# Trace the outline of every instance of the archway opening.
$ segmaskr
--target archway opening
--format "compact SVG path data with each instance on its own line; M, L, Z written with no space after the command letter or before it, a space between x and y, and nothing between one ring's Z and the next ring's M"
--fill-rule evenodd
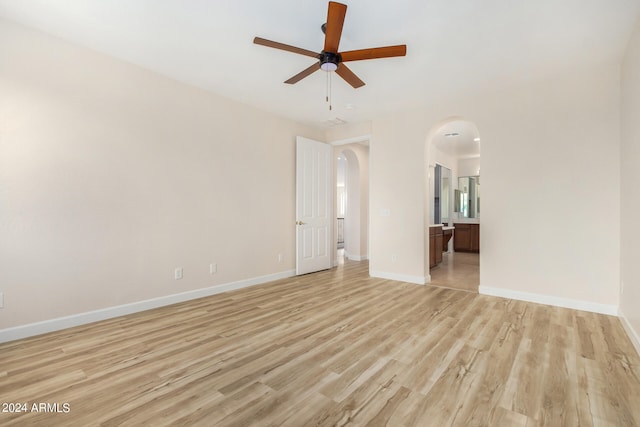
M336 191L336 224L337 236L336 240L337 244L337 249L342 251L338 256L339 258L344 256L344 241L345 237L344 228L344 222L346 213L347 201L346 175L347 175L348 162L344 154L340 152L337 158Z
M368 196L369 192L369 150L368 141L359 141L335 146L334 151L336 162L336 210L336 263L338 264L346 260L359 261L368 260L369 206Z
M473 122L461 117L450 117L438 123L432 127L427 137L425 149L426 157L426 171L425 222L429 225L425 235L425 244L428 255L428 275L431 285L447 287L477 292L479 287L480 255L480 158L481 137L477 127Z

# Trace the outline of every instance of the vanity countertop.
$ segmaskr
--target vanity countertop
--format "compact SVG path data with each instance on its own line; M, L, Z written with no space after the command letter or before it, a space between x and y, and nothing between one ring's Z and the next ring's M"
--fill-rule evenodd
M453 220L454 223L458 223L465 224L465 223L470 224L479 224L480 222L480 218L460 218Z
M452 230L456 228L453 226L449 226L442 224L430 224L429 227L442 227L443 231L450 230Z

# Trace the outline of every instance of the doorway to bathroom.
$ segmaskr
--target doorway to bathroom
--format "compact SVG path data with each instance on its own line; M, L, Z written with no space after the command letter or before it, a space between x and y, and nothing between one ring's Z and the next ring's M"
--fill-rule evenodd
M429 268L430 285L477 292L480 283L480 135L474 123L455 117L443 121L433 127L427 139L428 161L427 173L428 227L427 233L437 234L439 245L430 244L429 255ZM433 250L437 251L437 264L432 263Z

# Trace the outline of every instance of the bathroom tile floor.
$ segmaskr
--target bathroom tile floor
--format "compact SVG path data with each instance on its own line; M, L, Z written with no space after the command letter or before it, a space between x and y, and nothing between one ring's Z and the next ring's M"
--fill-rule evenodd
M430 269L431 281L429 285L469 291L477 293L479 285L479 254L458 252L443 253L443 261L437 267Z

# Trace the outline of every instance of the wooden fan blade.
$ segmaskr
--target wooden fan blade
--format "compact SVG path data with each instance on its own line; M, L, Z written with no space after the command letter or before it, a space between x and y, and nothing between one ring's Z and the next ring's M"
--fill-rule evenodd
M406 45L398 45L394 46L390 46L357 50L344 52L339 53L343 62L349 61L364 60L391 57L406 56Z
M335 72L354 88L358 88L366 84L345 65L340 63L336 71Z
M318 63L314 63L314 64L297 74L285 81L284 83L290 84L294 84L313 73L314 72L320 69L319 65Z
M329 2L325 34L325 38L324 51L333 53L337 53L341 36L347 8L347 6L343 4L331 1Z
M316 58L318 58L319 54L315 52L308 50L296 47L273 41L265 39L259 37L255 37L253 42L256 44L278 49L299 54Z

